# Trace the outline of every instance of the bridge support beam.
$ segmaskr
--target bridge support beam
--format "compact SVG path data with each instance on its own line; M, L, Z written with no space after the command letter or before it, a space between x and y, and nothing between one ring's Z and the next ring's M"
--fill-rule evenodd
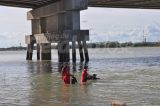
M70 54L69 50L70 48L69 42L72 42L72 61L76 63L76 42L78 42L80 55L80 61L83 62L84 60L84 56L82 48L83 48L81 42L83 41L84 50L85 54L85 59L88 63L89 59L88 52L86 43L85 42L90 39L89 38L89 30L80 30L80 11L88 8L88 0L60 0L58 1L50 4L30 11L27 13L27 19L32 21L32 33L33 39L30 38L30 36L26 36L26 44L28 44L30 49L30 44L33 42L37 44L37 60L51 60L51 43L58 43L58 61L61 62L69 62L70 58Z

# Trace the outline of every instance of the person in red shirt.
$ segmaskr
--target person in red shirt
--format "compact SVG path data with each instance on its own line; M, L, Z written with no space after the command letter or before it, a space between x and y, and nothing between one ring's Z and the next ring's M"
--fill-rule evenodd
M62 72L62 80L63 80L65 84L70 84L70 76L74 76L70 74L69 71L68 66L67 65L63 65Z
M81 83L88 82L86 81L90 79L90 75L88 74L87 69L88 67L86 65L82 71L81 78Z
M92 75L88 74L87 69L88 67L86 65L82 71L81 78L81 82L82 84L87 82L87 80L94 80L101 79L96 77L97 75L98 74L94 74Z

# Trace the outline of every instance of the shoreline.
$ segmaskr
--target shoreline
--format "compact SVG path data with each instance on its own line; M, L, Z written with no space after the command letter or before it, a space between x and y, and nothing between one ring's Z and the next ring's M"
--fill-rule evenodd
M138 42L134 43L130 42L120 43L116 41L114 42L101 42L87 43L89 49L90 48L94 49L97 48L131 48L146 47L160 47L160 42ZM4 48L0 48L0 51L20 51L27 50L27 47L22 47L22 46L20 47L12 47ZM51 49L57 49L57 45L53 45L52 44ZM33 50L36 50L37 47L35 45ZM72 45L70 45L70 50L72 47ZM76 48L78 48L78 45L76 45Z
M112 49L116 48L114 49L119 48L160 48L160 46L141 46L135 47L129 46L127 47L107 47L99 48L101 47L92 48L88 47L88 49L103 49L114 48ZM6 48L5 50L1 50L1 49L0 47L0 51L26 51L28 49L20 49L14 50L16 49L10 49ZM57 50L55 47L54 49L50 49L53 50ZM36 50L35 48L34 50ZM3 49L3 48L2 47L2 49ZM71 49L71 48L70 47L70 49Z

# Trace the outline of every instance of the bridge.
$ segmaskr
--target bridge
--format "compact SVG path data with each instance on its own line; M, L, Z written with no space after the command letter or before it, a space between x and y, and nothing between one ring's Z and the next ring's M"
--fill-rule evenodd
M133 8L150 9L160 9L160 1L158 0L88 0L88 4L88 6L93 7L105 7L122 8ZM9 6L17 7L28 8L38 8L49 4L54 3L58 1L61 1L59 0L0 0L0 5ZM83 1L87 1L87 0L83 0Z
M158 0L0 0L0 5L7 6L26 8L31 8L32 10L27 13L27 20L31 20L32 28L32 35L29 35L25 37L25 41L28 47L27 51L27 55L26 59L28 60L32 60L33 50L33 45L36 44L37 50L37 60L51 60L51 43L58 43L58 56L59 62L69 62L70 59L69 42L72 42L72 61L76 63L76 42L78 43L79 53L81 62L85 61L87 62L89 61L89 57L88 52L86 41L90 40L89 39L89 30L81 30L80 27L80 11L83 10L87 9L89 7L101 7L122 8L129 8L150 9L160 9L160 1Z

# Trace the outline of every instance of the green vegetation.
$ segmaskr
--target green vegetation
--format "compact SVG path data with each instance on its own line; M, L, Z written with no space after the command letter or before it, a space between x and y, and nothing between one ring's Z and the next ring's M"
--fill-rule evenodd
M26 47L10 47L8 48L0 48L0 51L15 51L22 50L26 50Z
M116 41L117 42L100 42L92 43L88 43L89 48L114 48L129 47L159 47L160 46L160 42L142 42L134 43L130 42L120 43Z
M87 43L89 48L115 48L130 47L160 47L160 42L142 42L134 43L130 42L120 43L116 41L114 42L101 42ZM12 51L25 50L28 48L24 47L10 47L8 48L0 48L0 51ZM57 45L52 45L52 49L57 49ZM36 46L35 45L34 50L36 50ZM71 44L70 47L71 48L72 48ZM76 47L78 48L78 44Z

